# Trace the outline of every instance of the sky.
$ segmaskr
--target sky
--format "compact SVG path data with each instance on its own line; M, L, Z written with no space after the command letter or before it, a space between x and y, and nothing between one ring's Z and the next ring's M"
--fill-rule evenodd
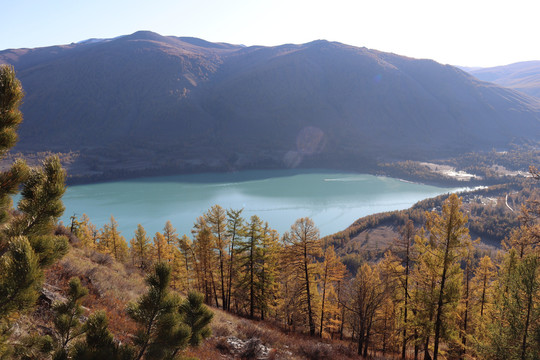
M540 59L540 47L538 39L540 32L540 0L326 0L225 0L12 0L0 0L2 14L0 22L0 50L12 48L29 48L65 44L92 38L109 38L130 34L139 30L150 30L162 35L191 36L214 42L224 42L236 44L273 46L288 43L299 44L321 39L390 52L416 58L429 58L444 64L475 67L487 67Z

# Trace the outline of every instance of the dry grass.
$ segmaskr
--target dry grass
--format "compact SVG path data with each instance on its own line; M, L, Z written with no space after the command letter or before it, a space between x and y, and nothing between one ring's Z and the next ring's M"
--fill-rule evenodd
M259 339L261 343L269 349L269 353L265 359L276 360L289 360L311 359L315 360L332 359L338 360L357 359L354 347L349 347L348 343L335 340L323 340L300 334L288 333L270 322L255 321L238 317L218 309L212 309L214 313L214 319L212 323L212 336L199 349L189 349L186 355L198 357L200 359L257 359L253 346L248 348L249 344L254 345L258 342L249 340ZM240 353L234 354L231 346L226 340L230 338L237 338L246 342L246 347Z
M212 323L212 336L197 348L190 348L185 351L185 356L201 359L266 359L281 360L310 359L317 360L330 359L341 360L357 358L354 349L349 347L348 343L315 338L300 334L288 333L274 323L255 321L238 317L218 309L213 309L214 319ZM111 330L117 339L123 342L128 341L131 333L135 331L135 324L126 316L125 309L127 303L136 299L145 292L144 276L138 270L119 263L107 256L88 249L72 248L68 255L46 272L46 283L65 290L70 277L78 276L90 292L83 302L89 313L100 309L107 311ZM231 338L237 338L246 345L240 351L233 351L226 340ZM47 314L34 314L44 320L38 324L47 323ZM259 344L265 346L264 358L258 348Z
M115 261L109 256L87 249L72 248L70 252L60 261L48 270L46 276L47 283L65 289L70 278L76 276L80 278L83 285L89 289L89 294L83 301L82 305L92 312L103 309L107 313L111 330L120 341L125 341L135 329L135 324L127 317L125 310L127 303L136 299L145 291L144 277L137 271Z

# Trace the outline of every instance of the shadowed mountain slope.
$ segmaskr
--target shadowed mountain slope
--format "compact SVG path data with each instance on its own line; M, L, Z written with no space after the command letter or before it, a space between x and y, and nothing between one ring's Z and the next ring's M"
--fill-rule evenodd
M506 147L509 143L537 141L540 135L540 114L538 101L520 93L478 80L458 68L442 65L430 60L420 60L321 40L301 45L285 45L273 47L248 47L219 43L210 43L200 39L171 37L143 31L113 39L44 48L0 51L0 62L13 64L27 94L22 110L26 118L20 130L19 151L77 151L82 155L77 160L96 173L124 169L128 171L167 167L176 171L225 170L252 167L320 166L363 169L381 160L406 159L427 159L454 155L469 151Z
M521 62L508 65L488 68L484 68L469 70L470 73L479 79L492 82L502 86L517 90L540 99L540 61L528 61L526 62Z

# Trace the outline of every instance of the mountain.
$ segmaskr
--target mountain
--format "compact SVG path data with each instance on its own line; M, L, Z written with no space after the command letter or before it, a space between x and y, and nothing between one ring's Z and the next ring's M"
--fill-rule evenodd
M378 161L411 159L422 160L451 156L472 151L506 147L512 142L537 142L540 134L540 102L521 93L479 80L455 67L322 40L300 45L288 44L274 47L230 45L193 38L165 36L145 31L112 39L33 49L11 49L0 52L0 63L8 63L14 66L27 94L22 107L25 119L20 129L20 141L16 149L21 152L42 151L74 152L78 154L72 167L81 173L103 175L111 172L133 174L137 172L231 170L244 168L329 167L361 170L375 166Z
M478 68L466 70L480 80L492 82L502 86L517 90L540 99L540 61L529 61L525 62L521 62L508 65L488 68Z

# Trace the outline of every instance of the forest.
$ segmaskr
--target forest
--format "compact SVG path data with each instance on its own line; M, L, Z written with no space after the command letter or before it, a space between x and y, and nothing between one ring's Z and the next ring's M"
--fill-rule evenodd
M352 344L360 357L398 357L412 359L538 359L540 351L540 201L531 197L522 208L518 225L511 230L501 249L492 257L480 253L471 238L460 199L455 193L444 200L440 209L425 212L421 224L405 218L395 249L376 261L361 261L353 271L348 271L333 246L322 241L316 226L310 218L297 219L286 233L280 235L256 215L244 220L241 209L223 209L217 204L196 219L191 234L179 236L169 221L162 230L151 237L140 224L128 242L119 231L115 218L99 229L87 216L73 218L68 228L57 224L64 210L61 199L65 189L65 173L58 158L53 156L44 161L43 166L31 168L23 161L15 161L10 169L0 174L0 357L8 359L181 359L187 348L199 346L210 334L211 308L220 309L247 318L275 324L288 333L304 333L315 339L338 339ZM54 332L14 338L18 318L34 309L43 284L44 273L75 247L89 249L104 257L129 266L146 275L146 292L122 310L135 331L121 343L110 330L107 313L82 308L81 301L88 293L80 278L70 279L64 301L52 303ZM17 141L16 129L23 117L18 108L24 94L12 68L3 65L0 69L0 149L4 155ZM531 179L537 187L540 174L531 166ZM11 196L20 191L21 199L14 209Z

